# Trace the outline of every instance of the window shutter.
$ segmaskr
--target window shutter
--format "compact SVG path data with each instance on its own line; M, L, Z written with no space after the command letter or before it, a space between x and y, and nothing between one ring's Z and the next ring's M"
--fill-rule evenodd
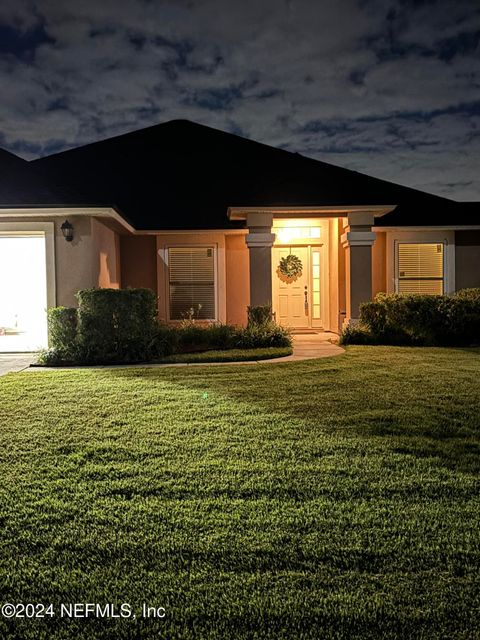
M179 320L192 314L194 318L203 319L215 319L215 284L214 251L212 247L177 247L169 249L170 319Z
M442 294L444 287L444 243L398 243L398 292L416 294Z

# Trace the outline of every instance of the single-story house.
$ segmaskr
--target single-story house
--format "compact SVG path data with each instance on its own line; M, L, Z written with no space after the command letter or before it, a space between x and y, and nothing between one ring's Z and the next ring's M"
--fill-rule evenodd
M157 293L159 318L174 322L192 314L201 320L244 325L247 306L271 303L278 322L300 330L320 328L336 332L358 319L360 303L380 292L449 293L464 287L480 287L480 203L457 202L358 173L188 121L176 120L27 162L9 152L0 150L0 351L33 349L47 345L45 308L58 305L74 306L78 289L93 287L149 287Z

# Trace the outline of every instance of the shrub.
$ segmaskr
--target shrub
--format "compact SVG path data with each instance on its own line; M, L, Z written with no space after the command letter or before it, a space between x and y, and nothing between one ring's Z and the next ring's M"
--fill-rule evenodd
M395 294L391 295L381 294L372 302L362 304L360 308L360 320L372 336L376 343L389 344L448 345L467 345L479 342L480 332L480 299L474 290L466 290L454 296L410 295Z
M454 294L453 298L458 298L464 300L470 300L474 302L480 302L480 288L466 288L458 291Z
M377 344L372 334L365 327L361 326L346 326L342 331L340 336L339 343L341 345L355 344L358 345L364 345Z
M156 296L151 289L87 289L78 292L77 297L79 302L78 317L78 340L84 362L93 363L136 362L149 359L157 333L156 312Z
M48 309L48 321L49 339L52 355L55 353L57 357L67 360L75 358L77 349L77 328L78 322L77 309L73 308L68 308L60 306Z
M289 347L292 343L290 332L286 329L272 322L262 324L254 324L250 325L245 328L237 330L234 340L234 347L248 349L257 348L280 347Z
M221 349L227 349L231 348L236 333L236 329L234 326L223 324L215 324L209 326L207 329L207 343L210 348Z
M75 357L70 358L65 356L65 354L57 349L52 347L41 351L38 358L37 363L46 366L59 366L75 362Z
M150 354L149 354L152 359L160 359L166 356L176 353L178 349L179 339L179 333L177 329L164 323L158 323L156 327L151 346Z
M387 323L386 317L387 313L386 305L382 302L376 301L360 304L360 313L362 322L369 330L373 334L378 336L385 332ZM355 335L355 330L359 328L348 326L345 330L352 329L352 336ZM349 335L348 330L346 335Z
M265 305L251 306L247 306L247 315L248 319L247 326L262 325L266 325L272 322L273 316L272 311L272 307L269 303Z
M454 296L451 297L445 296L439 309L439 313L443 320L441 331L438 332L437 342L441 344L465 346L473 344L480 344L480 297L475 299L475 296Z
M183 324L176 330L178 337L178 349L183 352L188 352L212 349L226 349L231 348L236 330L233 326L222 324L215 324L207 325L191 324L187 325Z

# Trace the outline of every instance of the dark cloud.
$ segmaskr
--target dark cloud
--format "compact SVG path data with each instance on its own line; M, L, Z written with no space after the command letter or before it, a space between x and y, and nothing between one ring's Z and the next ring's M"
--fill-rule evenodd
M26 157L34 157L174 118L187 118L368 173L460 199L480 199L480 179L477 175L480 158L480 6L470 0L290 0L283 2L276 0L155 0L82 0L2 0L0 7L0 113L1 145Z

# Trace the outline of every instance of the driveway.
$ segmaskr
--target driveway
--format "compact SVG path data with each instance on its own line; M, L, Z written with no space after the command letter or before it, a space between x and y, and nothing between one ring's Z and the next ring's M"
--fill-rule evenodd
M28 367L36 358L36 354L28 353L4 353L0 355L0 376L4 375L11 372L18 372Z

